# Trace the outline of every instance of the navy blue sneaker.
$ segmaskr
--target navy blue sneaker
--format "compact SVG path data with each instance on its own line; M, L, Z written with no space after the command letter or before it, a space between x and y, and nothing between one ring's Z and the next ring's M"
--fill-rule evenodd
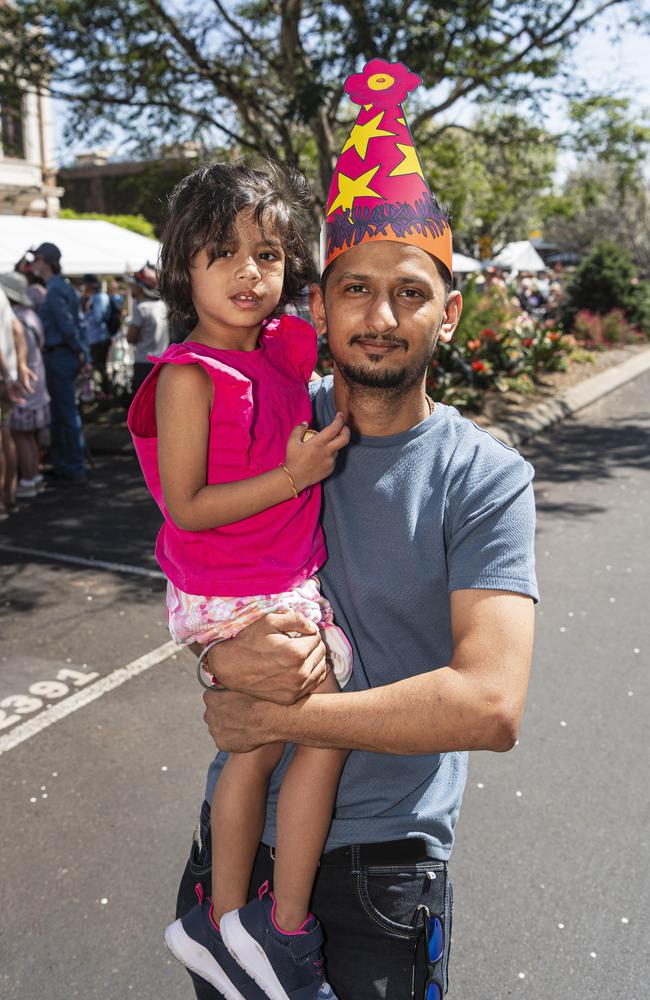
M225 946L212 914L212 900L207 896L204 900L201 886L197 885L196 889L199 902L186 915L169 925L165 932L165 941L173 956L188 969L214 986L226 1000L266 1000L266 996L231 956Z
M325 979L324 966L321 950L323 939L322 928L312 915L298 931L288 934L279 928L275 919L276 902L266 882L259 888L258 897L241 909L225 914L220 924L223 942L231 954L264 991L269 1000L336 1000L334 992Z

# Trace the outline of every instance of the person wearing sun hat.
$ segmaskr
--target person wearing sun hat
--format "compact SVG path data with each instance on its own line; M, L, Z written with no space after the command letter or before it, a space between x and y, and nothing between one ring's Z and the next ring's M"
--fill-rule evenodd
M345 83L346 94L361 107L334 171L322 230L322 282L309 293L317 333L328 336L334 374L311 383L315 428L323 427L340 410L351 428L352 438L324 489L322 518L329 558L318 575L355 652L352 690L340 696L304 692L306 681L322 660L318 639L305 633L301 621L262 620L206 653L211 672L227 690L204 693L206 723L219 749L240 753L274 740L351 750L339 787L336 808L312 900L325 929L328 979L339 1000L439 1000L447 990L452 898L447 868L466 777L468 749L508 751L515 743L528 684L535 602L533 469L523 458L451 408L426 396L426 375L437 341L450 342L463 308L460 293L452 290L452 240L449 222L426 183L401 103L421 81L402 64L374 59ZM179 891L179 914L192 905L195 886L210 869L210 820L206 802L202 810L200 831ZM272 781L252 889L272 876L277 797L283 765ZM208 801L224 759L220 753L208 771ZM218 993L195 982L199 1000L214 1000ZM286 636L292 625L301 637Z
M0 287L5 293L11 304L14 314L22 324L26 355L25 361L32 375L30 393L24 393L22 400L14 404L11 416L11 431L16 447L19 477L16 489L16 498L21 499L37 497L43 478L39 471L39 453L38 434L50 425L50 398L47 388L42 352L44 337L42 325L29 295L29 283L25 274L14 271L0 275Z
M127 277L126 281L131 287L134 304L126 335L127 341L134 346L134 368L132 390L134 396L155 364L148 358L160 356L168 346L170 338L170 331L167 304L161 299L158 284L158 280L154 266L147 262L140 270Z

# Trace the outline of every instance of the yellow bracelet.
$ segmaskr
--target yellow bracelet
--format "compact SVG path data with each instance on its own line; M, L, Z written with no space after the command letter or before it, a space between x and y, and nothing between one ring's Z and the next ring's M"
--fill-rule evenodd
M297 499L299 494L296 488L295 483L291 474L288 469L284 463L280 463L279 467L283 469L287 475L289 479L294 496L295 499Z

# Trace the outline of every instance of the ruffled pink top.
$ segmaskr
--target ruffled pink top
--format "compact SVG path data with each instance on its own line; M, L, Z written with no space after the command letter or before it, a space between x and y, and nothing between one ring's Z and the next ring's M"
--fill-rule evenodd
M191 342L171 345L161 356L149 358L156 365L138 392L129 411L128 424L148 488L163 514L164 521L156 542L156 557L163 572L175 585L188 594L235 596L278 593L300 585L323 564L327 556L319 521L321 496L319 485L305 489L298 496L238 522L205 531L187 531L176 526L165 507L158 466L155 397L158 377L163 364L200 364L209 375L214 387L214 401L211 409L207 463L207 484L224 483L248 478L274 468L284 461L289 432L302 421L311 422L312 412L307 384L315 366L317 355L316 333L308 323L292 315L266 322L255 351L222 350Z

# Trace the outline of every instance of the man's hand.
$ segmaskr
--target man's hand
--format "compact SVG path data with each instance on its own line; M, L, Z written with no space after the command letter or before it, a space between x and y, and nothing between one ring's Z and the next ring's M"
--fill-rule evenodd
M204 714L204 720L217 747L227 752L243 753L253 750L262 745L276 741L272 734L272 725L275 713L284 711L281 707L237 692L211 692L205 691L203 697L206 707Z
M318 627L298 613L290 612L268 614L244 629L234 638L215 646L207 656L208 669L219 682L231 692L237 692L280 705L290 705L315 690L327 674L325 651Z

